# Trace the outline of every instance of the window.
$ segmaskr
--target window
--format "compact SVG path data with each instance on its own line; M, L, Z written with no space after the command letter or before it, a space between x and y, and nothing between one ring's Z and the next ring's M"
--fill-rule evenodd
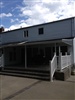
M24 33L24 37L28 37L28 30L25 30Z
M39 28L39 35L44 34L44 32L43 28Z

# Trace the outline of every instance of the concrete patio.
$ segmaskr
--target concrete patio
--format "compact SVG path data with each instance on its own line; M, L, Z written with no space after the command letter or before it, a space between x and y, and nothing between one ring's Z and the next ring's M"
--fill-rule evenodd
M75 76L71 76L70 78L65 81L59 81L55 80L52 82L47 81L43 81L35 79L26 78L18 77L8 76L0 75L0 100L75 100Z

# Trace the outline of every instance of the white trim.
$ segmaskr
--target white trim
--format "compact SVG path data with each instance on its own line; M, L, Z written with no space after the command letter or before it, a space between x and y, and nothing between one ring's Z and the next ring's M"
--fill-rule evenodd
M73 40L73 63L75 66L75 37Z

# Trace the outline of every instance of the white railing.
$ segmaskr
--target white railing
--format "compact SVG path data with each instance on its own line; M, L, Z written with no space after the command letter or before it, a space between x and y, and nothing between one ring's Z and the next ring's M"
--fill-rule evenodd
M3 67L4 63L3 58L4 60L3 56L3 54L0 58L0 67Z
M55 52L53 59L50 61L50 81L52 82L53 81L53 77L54 73L57 68L57 57Z
M71 55L67 55L67 52L66 55L62 55L62 53L60 53L59 58L59 68L58 66L59 70L61 70L71 65Z

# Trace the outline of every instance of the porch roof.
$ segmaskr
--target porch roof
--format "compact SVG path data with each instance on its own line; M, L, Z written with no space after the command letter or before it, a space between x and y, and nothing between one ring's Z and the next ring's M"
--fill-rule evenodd
M67 45L72 45L72 39L62 39L60 40L49 40L39 41L27 42L26 45L30 45L43 44L48 44L55 43L53 44L59 43L63 43Z
M5 44L0 45L0 48L9 47L15 46L19 46L26 45L24 44L28 41L23 41L25 42L17 42L13 43Z
M43 44L48 44L55 43L53 44L59 43L63 43L67 45L72 45L72 39L62 39L60 40L53 40L45 41L47 40L43 41L35 41L31 42L25 41L12 43L6 44L2 44L1 43L0 48L9 47L17 46L30 45Z
M73 42L72 39L62 39L62 42L68 45L72 45Z

